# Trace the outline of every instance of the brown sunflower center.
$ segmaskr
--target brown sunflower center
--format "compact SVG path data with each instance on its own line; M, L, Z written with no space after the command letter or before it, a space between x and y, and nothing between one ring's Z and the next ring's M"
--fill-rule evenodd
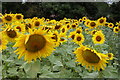
M13 38L17 36L17 32L16 34L15 30L10 29L9 31L6 31L8 36L11 38Z
M31 24L29 22L27 25L26 23L25 29L28 30L28 28L31 28Z
M60 25L56 25L55 28L56 29L60 29L61 26Z
M21 28L22 27L18 26L15 28L18 29L21 33Z
M77 25L72 25L72 28L75 28L76 26Z
M64 27L62 30L62 33L66 32L65 31Z
M120 30L116 28L115 31L119 31Z
M17 15L16 17L17 19L21 19L21 15Z
M40 22L35 22L35 26L39 26L40 24Z
M83 60L85 60L89 63L97 63L101 60L100 59L96 53L92 52L93 51L86 49L88 50L83 51L82 57L85 59Z
M93 35L94 34L98 31L93 31Z
M94 22L92 22L90 23L91 27L93 27L97 24Z
M79 30L77 30L77 33L80 34L82 32Z
M7 16L4 18L8 21L11 21L12 19L12 17L11 16Z
M111 58L113 56L110 54L108 54L108 57Z
M101 18L99 22L102 23L105 21L102 19Z
M97 36L96 39L97 41L101 41L101 37L99 36Z
M58 39L56 34L52 34L55 36L53 37L50 38L57 40L56 41L56 43Z
M77 37L77 41L81 41L81 37L79 37L81 36Z
M31 35L25 45L26 50L30 52L37 52L43 48L44 48L46 43L46 40L42 35L36 34L32 35Z
M75 35L72 35L71 38L74 39L75 37Z
M67 28L70 28L70 25L67 25Z

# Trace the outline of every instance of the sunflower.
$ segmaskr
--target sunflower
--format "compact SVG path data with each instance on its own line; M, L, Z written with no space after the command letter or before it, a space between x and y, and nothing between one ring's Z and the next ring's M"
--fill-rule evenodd
M114 24L112 23L108 23L108 27L110 28L113 28L114 26Z
M79 19L79 23L82 23L82 19Z
M76 29L78 25L76 23L72 23L71 26L71 28L75 29L75 27Z
M3 17L2 15L3 23L9 23L13 22L13 16L14 18L13 14L5 14Z
M32 23L27 23L23 24L25 25L25 30L28 31L30 29L28 28L33 29L33 27Z
M69 30L71 27L70 23L66 24L67 29Z
M25 32L25 25L24 24L17 21L11 24L14 26L15 31L24 32Z
M118 27L114 27L113 31L116 33L118 33L120 31Z
M99 24L95 21L90 21L90 24L89 22L88 27L92 29L93 28L97 27L98 25Z
M113 53L109 53L105 54L107 55L109 60L113 60L114 57L112 56L114 56Z
M80 27L76 29L76 33L80 34L81 32L82 34L82 28Z
M89 33L92 35L94 35L97 31L98 30L93 30Z
M104 25L106 22L106 17L102 17L97 20L97 21L99 25Z
M39 28L41 24L41 22L38 18L36 21L35 19L32 23L32 26L36 28Z
M80 62L78 63L83 65L81 66L85 66L90 72L92 69L100 71L102 69L103 71L106 66L106 63L108 63L107 60L108 60L106 55L102 54L103 53L98 53L94 50L92 50L92 49L82 45L80 47L76 49L77 50L73 52L76 54L76 62Z
M75 39L73 41L78 44L80 45L84 42L85 38L84 38L83 34L76 34Z
M58 41L61 43L68 41L66 39L66 34L64 33L60 33L59 36Z
M86 21L87 19L87 17L82 17L82 21Z
M2 49L3 50L7 48L7 46L6 46L8 42L4 36L2 36L2 32L0 32L0 53Z
M24 17L22 14L15 14L14 16L14 20L17 21L22 21Z
M103 33L101 32L103 31L98 31L93 35L92 39L95 45L96 44L98 43L99 44L103 44L105 41L105 37Z
M62 24L60 23L58 23L54 26L54 30L59 30L62 26Z
M64 24L60 30L61 30L61 33L65 33L65 35L68 30Z
M60 45L58 39L59 41L59 36L58 31L54 31L50 33L54 36L51 36L51 38L53 41L56 47Z
M54 48L54 44L50 37L51 37L51 34L47 34L46 36L46 32L44 30L40 29L37 30L36 28L33 32L31 29L29 30L30 34L25 35L21 35L17 40L16 45L15 43L14 47L19 47L14 51L18 53L15 53L19 55L18 58L19 59L23 56L24 56L24 60L30 62L34 59L36 61L37 58L41 59L42 57L44 58L48 56L51 56L49 55L53 52Z
M68 37L68 38L72 38L70 39L74 40L76 33L74 30L72 33L71 31Z
M84 23L86 27L88 27L91 20L87 19Z
M6 29L3 31L1 32L3 32L3 36L5 36L7 40L11 42L15 42L15 39L19 37L20 33L19 33L14 29L12 28L8 25Z

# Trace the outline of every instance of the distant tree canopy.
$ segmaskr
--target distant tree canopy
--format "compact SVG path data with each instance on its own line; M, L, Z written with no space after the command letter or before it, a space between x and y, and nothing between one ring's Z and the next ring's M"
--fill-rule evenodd
M59 2L41 2L43 3L39 2L40 3L36 2L33 3L27 2L23 4L19 2L5 2L3 3L2 4L2 10L3 14L8 13L21 13L26 17L24 18L37 17L44 17L46 18L59 20L65 18L63 17L69 18L73 18L78 19L84 16L86 16L90 18L91 19L98 19L98 18L103 16L108 17L109 15L109 21L111 21L115 22L120 20L120 2L114 3L110 6L106 3L102 2L63 2L57 3Z

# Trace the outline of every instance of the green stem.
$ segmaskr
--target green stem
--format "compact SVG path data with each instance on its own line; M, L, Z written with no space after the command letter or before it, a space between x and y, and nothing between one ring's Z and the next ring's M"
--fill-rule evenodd
M101 70L100 72L99 70L98 75L99 73L98 78L103 78L103 74Z

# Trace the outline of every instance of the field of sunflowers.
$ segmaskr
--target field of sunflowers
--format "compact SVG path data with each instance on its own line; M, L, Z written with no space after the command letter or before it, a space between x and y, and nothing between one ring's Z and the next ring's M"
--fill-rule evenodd
M1 55L0 60L2 63L1 67L0 65L0 70L2 78L8 78L6 79L13 78L66 78L118 78L119 61L118 57L119 57L118 51L119 47L118 48L120 41L119 43L120 37L117 36L120 32L120 22L116 22L116 24L115 24L108 22L106 17L100 17L99 19L95 20L91 20L86 17L83 17L77 20L77 19L64 18L64 19L58 21L53 19L54 20L47 19L43 17L41 18L37 17L29 18L24 19L24 15L20 13L13 14L11 13L9 14L0 14L0 50L1 52L0 57Z

